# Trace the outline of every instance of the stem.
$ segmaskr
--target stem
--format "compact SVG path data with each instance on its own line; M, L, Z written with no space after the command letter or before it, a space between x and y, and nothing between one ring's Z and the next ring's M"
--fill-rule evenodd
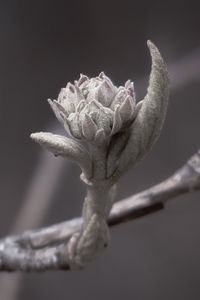
M67 247L67 251L69 259L68 261L70 268L75 270L84 268L89 262L93 260L103 251L104 251L108 244L110 239L109 236L109 231L107 221L108 216L112 206L113 201L115 194L115 187L111 187L107 186L100 181L100 185L93 185L88 188L83 207L83 224L81 230L73 235L69 241Z
M90 153L92 153L93 169L93 179L98 180L104 180L106 177L106 148L104 147L99 147L99 148L95 145L93 145L92 144Z
M107 220L110 211L114 202L116 194L116 185L112 186L113 187L103 185L97 187L91 186L93 187L88 187L83 207L83 213L84 227L87 225L92 216L92 215L96 214L102 218L106 220Z

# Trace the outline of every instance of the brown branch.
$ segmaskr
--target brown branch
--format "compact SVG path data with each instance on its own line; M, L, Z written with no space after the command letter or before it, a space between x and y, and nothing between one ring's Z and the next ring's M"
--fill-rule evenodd
M69 269L67 253L67 243L69 238L74 233L80 229L82 222L82 218L77 218L72 220L51 226L40 230L28 231L20 235L5 238L0 241L0 270L5 271L13 271L17 270L28 271L36 271ZM133 196L120 201L114 205L108 220L109 225L111 226L149 214L163 208L166 201L182 194L191 192L196 190L200 190L200 149L196 154L191 157L182 168L175 172L172 176L160 183L144 191Z

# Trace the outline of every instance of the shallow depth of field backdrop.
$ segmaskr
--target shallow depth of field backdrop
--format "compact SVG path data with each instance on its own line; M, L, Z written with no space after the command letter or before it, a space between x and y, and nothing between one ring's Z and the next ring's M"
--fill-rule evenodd
M150 186L167 177L200 147L200 22L198 1L184 1L169 3L165 0L156 2L127 0L121 1L69 0L28 0L0 0L0 108L0 236L30 228L47 225L80 215L84 190L79 180L79 168L45 152L28 138L31 132L46 130L63 133L46 100L48 97L55 98L61 88L69 81L77 79L80 72L94 77L102 70L111 77L116 85L122 84L129 78L135 81L137 100L145 95L151 61L145 40L150 39L157 45L170 69L171 85L170 103L166 122L161 137L151 153L143 162L127 173L120 182L118 200ZM180 197L167 204L165 210L116 227L111 230L112 243L104 255L82 272L49 272L41 274L0 274L0 300L35 299L86 299L105 300L109 299L166 300L196 300L200 298L200 193ZM19 213L28 210L28 215L19 218Z

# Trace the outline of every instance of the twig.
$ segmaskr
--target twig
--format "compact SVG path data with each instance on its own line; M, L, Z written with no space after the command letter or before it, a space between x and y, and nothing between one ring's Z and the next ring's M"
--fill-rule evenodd
M28 271L36 271L69 269L68 259L66 249L68 240L74 233L80 229L82 222L81 217L73 220L54 225L46 228L35 231L29 231L17 236L6 237L0 241L0 269L3 271L13 271L17 270ZM122 223L128 220L132 220L156 211L163 208L166 201L182 194L191 192L196 190L200 190L200 149L196 154L191 157L182 168L175 172L172 176L160 183L138 194L120 201L113 206L108 222L110 226Z

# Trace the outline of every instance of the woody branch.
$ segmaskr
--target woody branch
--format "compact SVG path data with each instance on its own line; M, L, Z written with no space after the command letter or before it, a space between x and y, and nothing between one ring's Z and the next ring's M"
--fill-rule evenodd
M6 237L0 241L0 271L36 271L59 270L70 270L68 254L66 250L69 238L75 233L80 230L82 223L82 218L77 218L58 224L37 230L24 232L20 235ZM164 208L165 202L183 194L200 190L200 150L195 154L178 170L170 177L158 184L146 190L120 201L113 206L108 221L109 227L144 216Z

